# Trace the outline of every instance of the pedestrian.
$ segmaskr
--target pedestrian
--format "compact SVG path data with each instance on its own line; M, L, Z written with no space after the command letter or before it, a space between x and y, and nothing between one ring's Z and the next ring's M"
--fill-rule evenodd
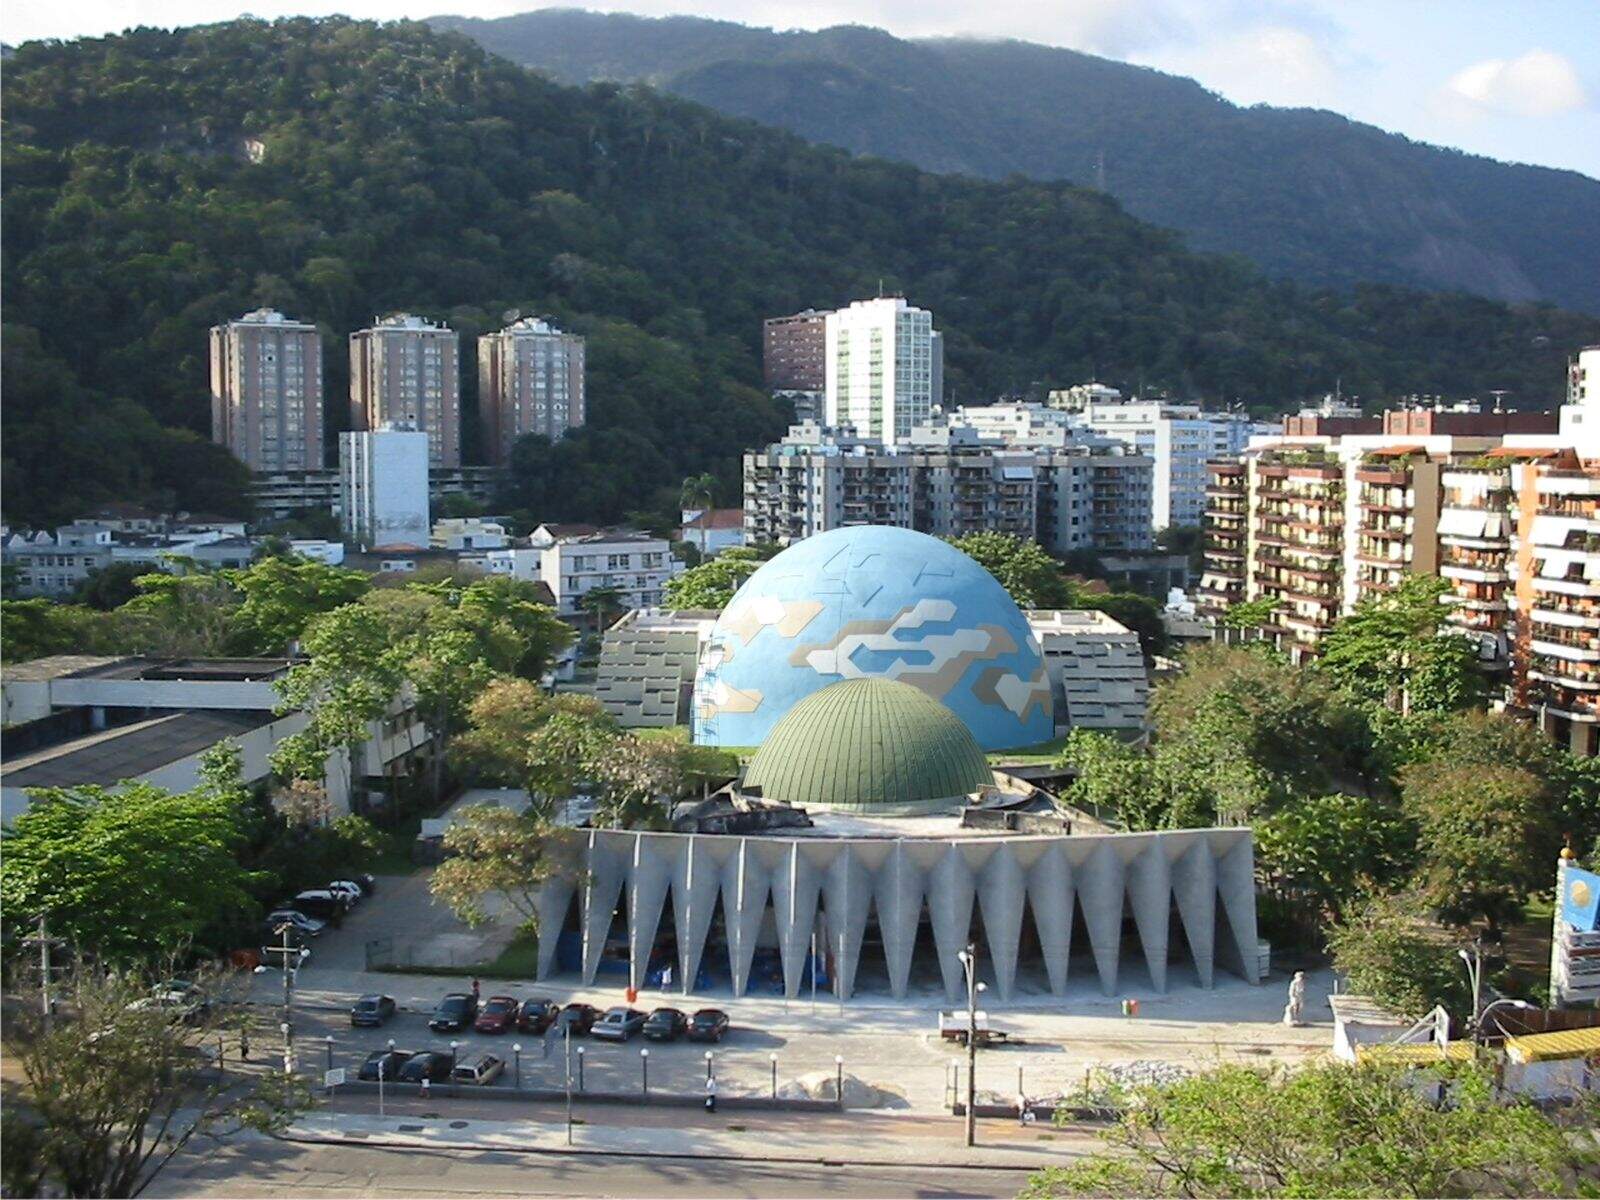
M428 1100L430 1096L430 1080L428 1076L424 1075L421 1080L421 1096L424 1101Z
M1016 1102L1018 1115L1019 1125L1025 1128L1028 1122L1029 1112L1027 1101L1025 1096L1020 1090L1017 1095Z
M480 1000L481 988L480 982L477 978L473 978L471 985L473 997L475 1004Z
M248 1062L250 1055L249 1036L247 1027L241 1026L239 1041L240 1057L241 1062Z
M717 1100L716 1084L714 1076L708 1075L705 1082L705 1110L709 1113L715 1113Z

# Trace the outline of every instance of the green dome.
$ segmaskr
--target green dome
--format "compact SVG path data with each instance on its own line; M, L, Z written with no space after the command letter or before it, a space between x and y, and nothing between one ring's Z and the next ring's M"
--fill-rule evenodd
M993 774L974 736L951 710L912 685L876 676L833 683L798 702L778 723L753 757L743 783L766 799L810 807L898 815L941 811L961 803L964 797L993 784Z

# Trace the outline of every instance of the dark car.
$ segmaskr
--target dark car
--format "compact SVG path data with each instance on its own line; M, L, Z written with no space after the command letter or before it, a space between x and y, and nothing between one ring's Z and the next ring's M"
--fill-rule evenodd
M381 1066L383 1080L392 1082L400 1079L403 1067L413 1056L413 1052L397 1050L381 1050L370 1053L358 1070L358 1079L364 1081L377 1081L380 1077L379 1071Z
M688 1022L687 1035L690 1041L720 1042L729 1029L729 1015L721 1010L708 1008L696 1011Z
M441 1000L429 1022L429 1029L441 1033L465 1031L473 1022L477 1014L478 1006L477 998L470 993L450 993Z
M574 1001L562 1008L556 1019L557 1032L561 1033L569 1029L573 1037L587 1034L601 1015L600 1011L592 1005Z
M294 910L336 926L341 924L350 907L344 897L325 889L311 889L297 894L294 898L286 902L283 907Z
M398 1078L399 1082L421 1083L425 1078L431 1082L444 1082L449 1081L454 1064L454 1058L450 1053L435 1051L425 1051L413 1055L402 1065Z
M682 1011L672 1007L662 1007L652 1011L642 1026L642 1033L648 1039L662 1041L674 1041L684 1033L687 1027L688 1019Z
M490 997L483 1006L474 1023L474 1028L477 1032L487 1034L501 1034L512 1030L516 1023L518 1011L518 1001L512 997L500 995Z
M592 1024L589 1033L593 1037L609 1040L626 1041L642 1029L647 1016L641 1011L624 1006L618 1006L610 1009L597 1021Z
M374 993L361 996L353 1005L350 1011L350 1023L352 1027L374 1027L381 1026L394 1016L396 1011L396 1003L393 997Z
M561 1009L549 999L536 998L523 1001L517 1019L518 1029L523 1033L541 1034L556 1021Z

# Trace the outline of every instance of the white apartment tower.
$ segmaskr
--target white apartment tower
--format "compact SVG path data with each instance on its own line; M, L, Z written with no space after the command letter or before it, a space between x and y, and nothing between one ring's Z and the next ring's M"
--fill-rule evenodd
M315 325L291 320L273 309L261 308L210 330L210 374L213 441L227 448L254 472L319 470L324 466L321 341Z
M1208 460L1235 456L1244 450L1255 428L1245 415L1228 412L1204 412L1196 405L1154 401L1089 400L1081 407L1079 420L1088 430L1120 441L1155 461L1151 517L1155 532L1173 526L1201 526L1205 506Z
M478 338L479 407L485 462L503 466L515 441L525 434L539 434L553 441L585 423L585 341L581 336L565 333L544 319L524 317L500 331Z
M403 312L378 319L372 327L350 334L351 375L350 392L352 427L357 430L376 430L388 426L407 426L428 435L430 467L455 468L461 467L459 352L459 337L455 331Z
M901 296L859 301L827 315L825 334L825 377L824 422L828 427L852 426L860 436L888 445L909 437L913 427L928 421L932 407L941 401L943 359L942 336L932 328L931 312L909 305Z
M426 433L406 427L388 427L340 434L340 490L342 523L346 538L364 550L394 546L429 547L431 534L429 484L430 438Z

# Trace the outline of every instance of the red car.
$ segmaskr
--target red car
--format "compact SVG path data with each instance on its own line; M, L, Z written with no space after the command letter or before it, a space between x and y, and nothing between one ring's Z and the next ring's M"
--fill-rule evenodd
M487 1034L500 1034L510 1031L515 1027L519 1006L515 998L507 996L492 996L487 1000L475 1021L474 1028L476 1032Z

